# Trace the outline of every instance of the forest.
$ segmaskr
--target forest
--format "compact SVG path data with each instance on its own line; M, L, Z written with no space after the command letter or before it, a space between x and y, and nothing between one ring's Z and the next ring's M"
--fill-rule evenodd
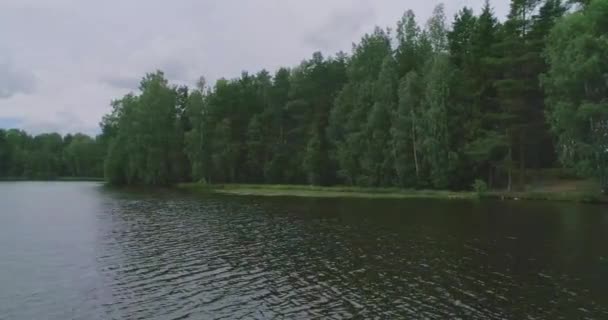
M105 149L100 137L95 138L82 134L70 134L63 136L57 133L43 134L32 136L21 130L14 129L6 130L0 129L0 179L16 179L49 180L68 177L85 178L103 177L103 164L105 153Z
M478 13L465 6L449 22L442 5L437 6L429 20L419 24L413 11L406 11L393 28L376 28L354 44L350 53L339 52L328 57L318 51L295 67L253 73L243 72L239 78L221 79L209 85L202 76L194 88L169 84L162 71L151 72L142 78L139 90L112 101L112 111L102 119L99 136L47 134L32 136L20 130L0 130L0 177L52 178L62 176L103 176L110 184L165 186L181 182L338 185L462 190L471 188L474 181L484 181L489 187L512 190L525 188L527 172L558 167L574 169L578 175L599 180L604 191L608 186L608 0L575 1L547 0L512 0L509 15L500 22L488 1Z

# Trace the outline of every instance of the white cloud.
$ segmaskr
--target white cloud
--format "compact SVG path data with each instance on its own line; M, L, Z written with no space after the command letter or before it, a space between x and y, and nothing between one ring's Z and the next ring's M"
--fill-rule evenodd
M14 64L12 60L5 56L0 56L0 99L4 99L9 98L16 94L30 94L34 92L36 80L33 74L29 71Z

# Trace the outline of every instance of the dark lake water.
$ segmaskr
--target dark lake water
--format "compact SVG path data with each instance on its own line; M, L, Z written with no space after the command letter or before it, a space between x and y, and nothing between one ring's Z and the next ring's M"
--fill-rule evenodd
M490 202L418 200L330 200L236 197L114 191L95 183L9 183L0 183L0 319L316 319L399 319L608 319L608 207L544 202Z

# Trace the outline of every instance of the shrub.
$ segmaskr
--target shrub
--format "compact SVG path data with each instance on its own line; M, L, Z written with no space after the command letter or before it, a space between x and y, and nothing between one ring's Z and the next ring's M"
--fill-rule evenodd
M485 193L488 191L488 187L485 181L480 179L476 179L472 185L473 190L476 192L479 197L480 197Z

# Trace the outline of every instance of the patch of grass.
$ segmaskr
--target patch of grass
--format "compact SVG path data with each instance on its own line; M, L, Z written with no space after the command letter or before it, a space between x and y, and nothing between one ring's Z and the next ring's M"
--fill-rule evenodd
M400 199L473 199L528 200L565 201L575 202L598 203L608 203L608 197L594 191L593 183L589 183L577 185L575 189L566 189L559 186L552 186L548 188L539 188L522 192L489 191L481 193L472 191L422 190L391 188L370 188L343 186L335 186L329 187L298 185L270 185L248 184L218 184L186 183L178 185L178 189L194 192L250 196L256 196L330 198L357 198Z
M223 194L261 196L280 196L303 197L330 198L377 198L394 199L417 198L440 199L473 199L476 195L472 192L460 192L429 190L410 190L394 188L366 188L343 186L327 187L296 185L265 185L231 184L213 185L190 183L188 184L181 184L177 187L181 189L200 192L209 192Z

